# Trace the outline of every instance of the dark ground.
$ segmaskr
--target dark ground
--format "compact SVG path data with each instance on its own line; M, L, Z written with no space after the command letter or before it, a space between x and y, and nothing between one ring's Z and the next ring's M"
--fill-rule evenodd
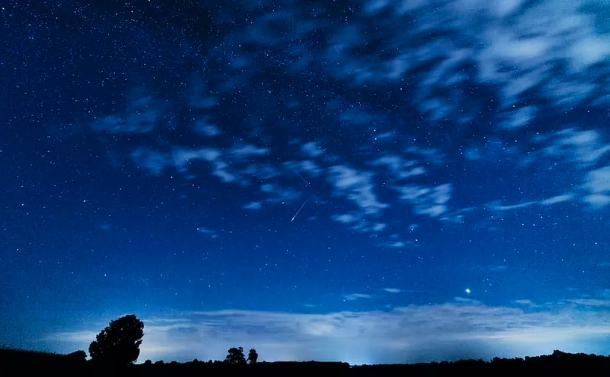
M348 363L334 362L263 362L252 365L228 365L218 361L195 361L184 363L171 362L167 363L160 362L132 365L119 370L101 367L85 360L82 351L67 355L10 349L0 349L0 377L44 374L78 376L115 376L119 373L128 376L283 376L293 375L346 376L362 377L366 376L469 375L490 375L527 373L525 374L546 375L610 376L610 357L581 354L572 354L556 351L551 355L510 359L502 359L496 358L488 362L481 360L463 360L452 362L358 366L350 367Z

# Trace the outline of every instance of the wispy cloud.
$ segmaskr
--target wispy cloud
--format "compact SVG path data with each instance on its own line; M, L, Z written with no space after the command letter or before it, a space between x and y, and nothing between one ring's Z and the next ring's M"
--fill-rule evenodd
M603 144L598 130L581 130L574 128L568 128L557 132L550 136L552 139L549 145L542 150L547 156L559 156L567 158L567 160L576 164L576 167L584 168L592 165L598 161L601 157L610 151L610 144Z
M257 210L261 208L262 208L261 202L251 202L243 206L244 209L253 210Z
M212 238L217 238L218 236L217 232L211 229L201 226L202 227L197 227L197 232L208 235Z
M213 165L212 174L220 178L222 182L232 182L237 181L238 175L234 173L229 170L229 166L226 162L219 160L214 160Z
M128 104L123 112L105 116L93 122L92 127L94 130L116 134L124 133L129 134L141 134L153 131L162 119L162 111L164 107L160 102L151 96L147 95L143 90L137 89L128 98L126 102Z
M381 232L387 228L387 224L385 223L370 221L366 219L363 213L352 211L354 212L338 215L336 214L331 216L331 219L346 225L352 230L362 233L374 233Z
M510 205L502 205L501 206L500 201L496 201L489 203L485 206L489 209L495 211L506 211L513 210L530 207L531 206L538 203L536 201L532 201L526 202Z
M310 142L303 144L301 147L301 152L306 156L315 158L323 154L324 153L323 149L319 146L317 142Z
M517 299L519 300L514 300L513 302L518 305L531 306L536 306L536 305L532 300L526 299Z
M329 168L329 175L328 180L333 184L338 195L345 196L356 204L363 210L365 214L377 214L382 210L389 206L379 202L374 192L374 186L372 180L373 173L359 171L343 165L337 165Z
M283 187L276 183L269 183L261 185L260 191L272 196L264 201L274 203L285 201L292 201L301 197L302 193L296 190L291 188L287 188Z
M221 135L221 131L220 130L215 124L209 123L209 118L207 117L203 117L205 118L199 120L194 123L194 127L195 131L199 132L207 136L211 137Z
M383 244L384 247L393 248L402 248L406 246L406 245L404 242L400 241L390 241Z
M375 160L370 164L373 166L386 166L390 172L392 180L398 180L420 175L425 173L427 171L421 166L417 166L417 160L407 160L399 156L387 154Z
M400 199L404 200L414 205L414 212L419 215L427 215L431 217L437 217L448 211L448 207L446 203L450 200L453 187L451 184L444 184L434 187L423 187L414 185L398 186L392 187L397 191L401 193Z
M368 299L373 298L373 296L368 294L353 293L351 294L344 295L344 299L348 301L354 301L360 299Z
M197 160L201 160L209 162L213 162L220 158L222 154L220 150L214 149L215 148L204 147L197 149L192 149L182 148L176 147L172 152L174 163L178 171L186 171L186 167L189 162Z
M399 293L404 292L403 290L396 288L384 288L383 290L389 293Z
M584 200L595 207L603 207L610 204L610 166L606 166L592 171L587 174L583 188L589 192L589 195L585 196Z
M567 300L570 302L578 305L587 306L600 307L598 306L606 307L610 307L610 300L606 299L597 299L587 298L583 298L581 299L577 299Z
M249 144L243 144L241 145L237 145L233 147L228 151L228 155L234 158L238 159L242 159L257 156L262 156L267 154L271 151L267 148L262 148Z
M550 205L564 202L572 200L574 196L575 195L567 193L569 194L564 194L555 196L545 199L540 202L541 205Z
M136 165L146 169L150 172L155 175L160 175L166 167L171 165L171 159L165 154L157 150L151 148L143 147L137 147L130 155L130 156Z

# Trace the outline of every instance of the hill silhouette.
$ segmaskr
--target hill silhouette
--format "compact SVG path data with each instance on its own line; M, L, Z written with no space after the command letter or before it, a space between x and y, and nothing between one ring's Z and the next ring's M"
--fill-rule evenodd
M466 360L411 364L389 364L352 366L344 362L260 362L252 364L232 364L225 361L193 361L184 363L160 361L153 363L149 360L143 363L124 366L117 370L110 370L86 360L84 351L77 351L68 355L8 348L0 348L0 370L2 376L20 376L30 372L77 376L109 376L118 372L127 376L266 376L303 375L322 375L363 377L372 376L406 376L429 375L437 376L471 374L477 375L514 374L524 373L540 375L565 375L610 376L610 357L583 353L573 354L556 350L550 355L509 359L495 358L489 361L479 360Z

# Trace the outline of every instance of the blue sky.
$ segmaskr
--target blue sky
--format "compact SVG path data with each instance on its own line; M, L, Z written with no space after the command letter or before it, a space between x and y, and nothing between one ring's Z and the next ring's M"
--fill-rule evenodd
M140 360L223 359L229 347L256 348L262 360L339 360L354 363L402 362L535 355L555 350L610 354L610 260L607 240L610 203L610 152L609 117L610 29L606 21L610 8L597 1L431 1L273 2L263 0L239 3L173 2L114 3L12 1L0 8L3 32L1 65L0 160L2 168L0 262L1 344L62 352L84 349L110 320L131 312L146 322Z

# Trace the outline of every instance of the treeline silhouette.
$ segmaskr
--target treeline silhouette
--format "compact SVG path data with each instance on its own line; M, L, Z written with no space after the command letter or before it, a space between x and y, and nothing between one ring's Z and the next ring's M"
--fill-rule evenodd
M298 362L282 361L232 364L226 360L192 361L183 363L146 360L143 364L133 364L110 368L86 359L84 351L77 351L67 355L9 348L0 348L0 376L20 376L30 373L37 374L41 372L52 374L76 376L110 376L118 372L127 376L267 376L306 375L322 375L363 377L374 376L427 376L466 375L477 375L514 374L523 373L547 376L567 375L610 376L610 356L590 355L582 353L573 354L556 350L550 355L508 359L496 358L490 361L478 360L465 360L410 364L385 364L352 366L343 362L320 362L314 361Z
M352 366L344 362L258 362L258 354L255 349L250 349L246 358L242 347L233 347L229 349L224 360L194 361L183 363L146 360L143 364L134 364L140 353L139 347L142 342L144 324L134 315L127 315L111 322L108 326L99 333L89 347L90 361L85 351L81 350L65 355L0 347L0 376L18 376L43 373L56 375L113 377L117 375L132 376L249 376L324 375L357 377L374 376L426 376L466 374L475 375L517 374L522 373L553 376L569 374L601 376L610 376L610 356L565 353L557 350L550 355L531 357L506 359L496 358L490 361L478 360L466 360L411 364L372 365Z
M490 361L478 360L466 360L411 364L368 365L352 366L344 362L261 362L250 364L232 364L224 360L202 361L195 360L183 363L158 361L154 363L148 360L142 364L134 364L111 368L102 366L84 358L83 351L65 355L5 348L0 348L0 376L14 376L45 374L77 376L104 376L113 377L117 374L136 377L157 376L254 376L320 375L357 377L380 376L409 376L498 375L513 375L524 373L540 376L575 375L581 376L610 376L610 357L584 354L573 354L555 351L550 355L510 359L496 358Z

